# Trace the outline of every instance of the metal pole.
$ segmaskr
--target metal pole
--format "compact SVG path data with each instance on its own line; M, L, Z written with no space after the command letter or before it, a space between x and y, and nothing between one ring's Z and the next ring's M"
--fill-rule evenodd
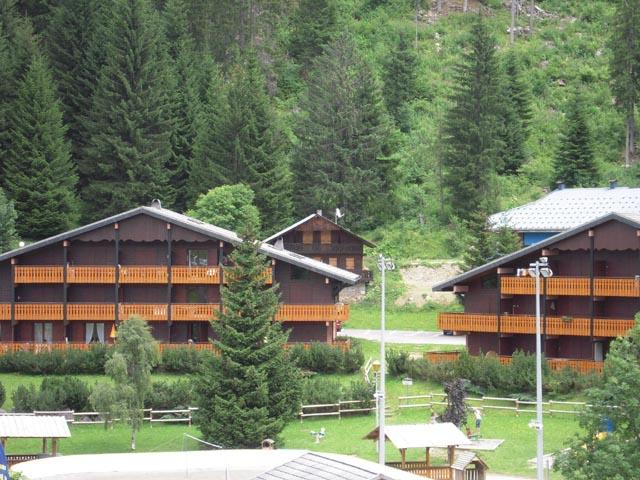
M543 428L542 405L542 363L541 340L541 326L540 303L540 262L536 261L535 265L536 277L536 417L537 423L536 427L537 431L537 480L544 480L543 449Z
M385 361L385 283L386 259L381 256L381 328L380 351L380 358L381 366L380 370L379 415L379 464L385 465L385 444L386 440L385 433L385 372L386 368Z

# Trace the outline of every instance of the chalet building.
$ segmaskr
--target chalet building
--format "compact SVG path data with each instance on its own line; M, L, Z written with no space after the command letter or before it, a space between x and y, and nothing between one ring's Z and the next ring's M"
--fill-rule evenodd
M619 187L616 181L611 181L608 188L565 188L564 184L559 183L556 189L538 200L515 208L494 214L489 218L489 222L495 227L507 227L518 233L521 237L523 246L529 246L549 238L559 233L569 230L596 219L611 212L635 214L640 214L640 188Z
M137 313L150 323L155 338L165 343L206 342L213 334L208 320L215 319L221 304L220 285L224 283L229 254L241 240L234 232L164 209L156 202L153 206L137 208L0 255L0 342L70 343L113 342L116 324ZM265 273L265 283L279 283L281 303L276 319L291 331L290 342L312 341L334 342L336 322L347 320L349 307L335 303L341 287L357 283L360 275L263 242L259 250L271 259L271 266Z
M375 247L373 243L354 233L326 217L322 215L322 210L306 217L264 240L264 242L289 250L316 260L360 275L360 281L365 283L371 280L371 271L363 266L364 246Z
M467 334L467 349L473 355L492 352L507 359L517 350L535 353L535 279L527 275L528 265L543 255L547 257L554 276L541 280L541 301L543 348L552 368L564 365L577 366L584 370L600 369L614 337L625 335L634 324L634 316L640 309L640 215L612 213L548 238L460 275L433 287L434 291L452 291L460 295L465 313L441 313L438 320L440 329Z

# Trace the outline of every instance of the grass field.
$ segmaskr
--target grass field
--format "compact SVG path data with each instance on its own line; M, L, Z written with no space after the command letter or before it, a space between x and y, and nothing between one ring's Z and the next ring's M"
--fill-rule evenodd
M386 328L390 330L414 330L437 331L437 315L439 310L431 308L408 308L389 308L386 313ZM376 306L355 304L351 306L349 320L344 326L345 328L362 329L380 329L380 309Z

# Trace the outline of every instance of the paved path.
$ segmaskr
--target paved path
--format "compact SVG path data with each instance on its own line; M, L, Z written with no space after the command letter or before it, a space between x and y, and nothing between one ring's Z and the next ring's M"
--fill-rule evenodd
M442 332L422 331L414 331L386 330L385 335L385 341L389 343L416 344L429 344L452 345L465 345L465 336L457 336L443 335ZM350 329L343 329L338 335L377 341L380 337L380 330Z
M507 475L491 473L487 472L487 480L533 480L533 477L520 477Z

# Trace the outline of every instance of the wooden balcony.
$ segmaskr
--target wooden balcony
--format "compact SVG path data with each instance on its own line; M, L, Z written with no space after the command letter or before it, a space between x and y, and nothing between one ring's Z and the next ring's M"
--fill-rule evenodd
M439 329L463 332L498 332L498 320L496 315L490 314L440 313L438 317ZM547 335L583 336L590 336L590 318L556 317L547 317L545 323ZM635 324L634 320L623 319L595 318L594 323L594 337L611 337L624 336ZM530 315L502 315L500 321L500 333L523 334L535 334L535 317Z
M640 281L633 278L620 278L598 277L594 279L594 296L603 297L609 296L618 297L636 297L640 296ZM547 295L554 296L590 296L590 281L588 277L551 277L546 280L547 286ZM501 293L508 295L535 295L535 279L531 277L519 277L503 276L501 279ZM543 287L541 283L541 293Z
M281 321L303 322L312 321L348 321L349 305L281 305L276 316L276 320ZM64 305L60 303L15 303L15 319L25 321L55 321L64 319ZM111 303L68 303L67 308L67 321L115 321L115 305ZM217 319L220 308L220 304L171 304L171 317L173 321L207 321ZM149 321L168 321L168 305L163 303L151 304L122 303L118 305L119 320L125 320L133 315L138 315ZM0 320L10 320L10 304L0 304Z
M120 266L120 271L119 280L121 284L168 284L168 272L166 266Z
M272 267L267 267L262 274L266 285L272 284L273 278L273 271ZM228 283L228 281L233 279L233 267L224 267L224 284Z
M67 282L73 284L111 284L115 283L116 273L116 268L113 266L69 266L67 270Z
M340 321L344 322L348 320L349 312L349 305L281 305L276 315L276 320L281 321L293 321L297 322L312 321Z
M579 373L603 373L604 362L584 359L549 358L548 358L545 359L551 371L559 371L568 368ZM511 356L500 356L499 359L501 364L506 365L511 363Z
M341 254L347 254L362 255L363 251L363 248L361 244L343 244L335 243L329 244L313 243L309 244L299 243L285 243L285 249L298 253L306 255Z
M172 283L177 284L220 284L220 268L216 266L205 267L174 266L172 269Z
M16 284L24 284L29 283L34 284L57 283L63 283L63 266L16 266L14 280Z

